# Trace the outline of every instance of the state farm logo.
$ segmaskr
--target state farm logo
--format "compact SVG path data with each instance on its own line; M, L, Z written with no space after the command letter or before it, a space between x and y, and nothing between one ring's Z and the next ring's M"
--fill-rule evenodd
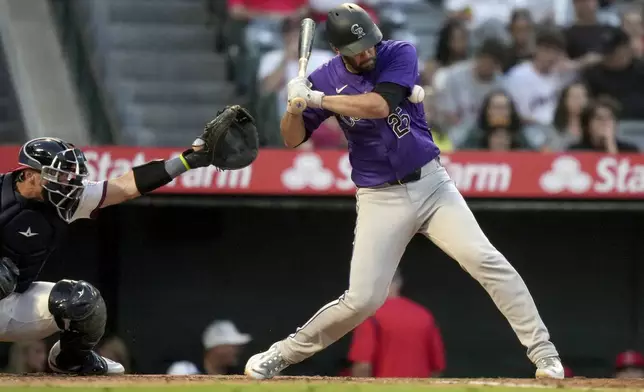
M539 182L542 189L549 193L559 193L565 191L569 191L573 193L583 193L589 190L592 184L592 176L582 170L580 162L576 158L568 156L561 156L553 161L550 170L541 176Z
M449 156L445 155L441 157L441 162L445 167L450 176L459 190L464 191L493 192L506 192L510 186L512 179L512 170L511 165L504 163L466 162L451 162Z
M591 165L588 171L584 170L579 160L570 156L562 156L555 159L552 163L551 170L543 174L539 180L541 188L548 193L558 193L566 191L579 194L590 191L603 194L644 194L644 164L633 163L630 158L615 156L607 156L599 159Z
M300 190L309 187L316 190L328 190L334 183L335 177L332 171L324 167L323 161L319 155L314 153L303 153L298 155L295 159L292 167L284 171L281 176L282 183L290 190Z
M245 189L250 187L252 176L252 165L239 170L219 172L215 167L205 167L191 170L174 179L165 187L192 188ZM138 152L132 156L120 158L116 158L109 152L101 152L94 150L88 150L85 154L88 160L89 179L93 181L99 181L112 179L122 175L130 170L135 166L141 165L151 159L142 152ZM173 158L179 155L179 152L173 152L169 158Z

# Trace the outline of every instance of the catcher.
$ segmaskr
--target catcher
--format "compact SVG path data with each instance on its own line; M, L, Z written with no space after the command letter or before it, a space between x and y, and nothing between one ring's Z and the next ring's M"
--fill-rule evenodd
M98 209L124 202L160 188L188 170L212 165L221 170L234 170L249 166L258 154L258 137L254 120L247 111L239 106L229 106L219 113L206 127L190 148L176 158L167 160L154 160L134 168L119 178L97 182L87 181L88 172L85 155L71 144L56 138L37 138L24 144L19 153L19 169L0 175L0 341L40 340L61 330L60 339L53 345L48 358L49 365L54 372L87 375L112 375L125 373L122 365L96 354L93 349L103 335L107 316L105 304L99 291L86 281L62 280L56 283L36 281L40 270L59 241L69 223L82 219L94 218Z

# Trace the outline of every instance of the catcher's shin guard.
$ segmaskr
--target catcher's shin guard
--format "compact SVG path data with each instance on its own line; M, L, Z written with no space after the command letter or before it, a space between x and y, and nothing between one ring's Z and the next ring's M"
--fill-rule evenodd
M55 344L50 351L49 360L50 367L55 371L65 373L90 374L122 374L124 369L120 364L103 358L92 351L104 334L107 315L105 303L98 290L86 281L62 280L54 285L49 297L49 310L61 330L60 341Z

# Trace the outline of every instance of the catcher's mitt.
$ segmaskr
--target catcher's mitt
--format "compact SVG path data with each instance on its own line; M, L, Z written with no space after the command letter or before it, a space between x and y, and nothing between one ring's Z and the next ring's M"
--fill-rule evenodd
M191 167L212 165L222 170L234 170L241 169L251 164L257 157L259 146L259 140L254 120L247 110L238 105L228 106L218 113L216 117L206 125L203 134L195 140L189 154L183 156ZM194 160L195 166L190 162Z

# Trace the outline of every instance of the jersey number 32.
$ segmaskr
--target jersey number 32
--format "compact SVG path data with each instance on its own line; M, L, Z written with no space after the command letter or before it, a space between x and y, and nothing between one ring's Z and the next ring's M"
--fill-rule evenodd
M408 114L404 113L400 107L397 107L394 112L390 114L387 118L387 123L391 128L398 138L400 138L410 132L410 118Z

